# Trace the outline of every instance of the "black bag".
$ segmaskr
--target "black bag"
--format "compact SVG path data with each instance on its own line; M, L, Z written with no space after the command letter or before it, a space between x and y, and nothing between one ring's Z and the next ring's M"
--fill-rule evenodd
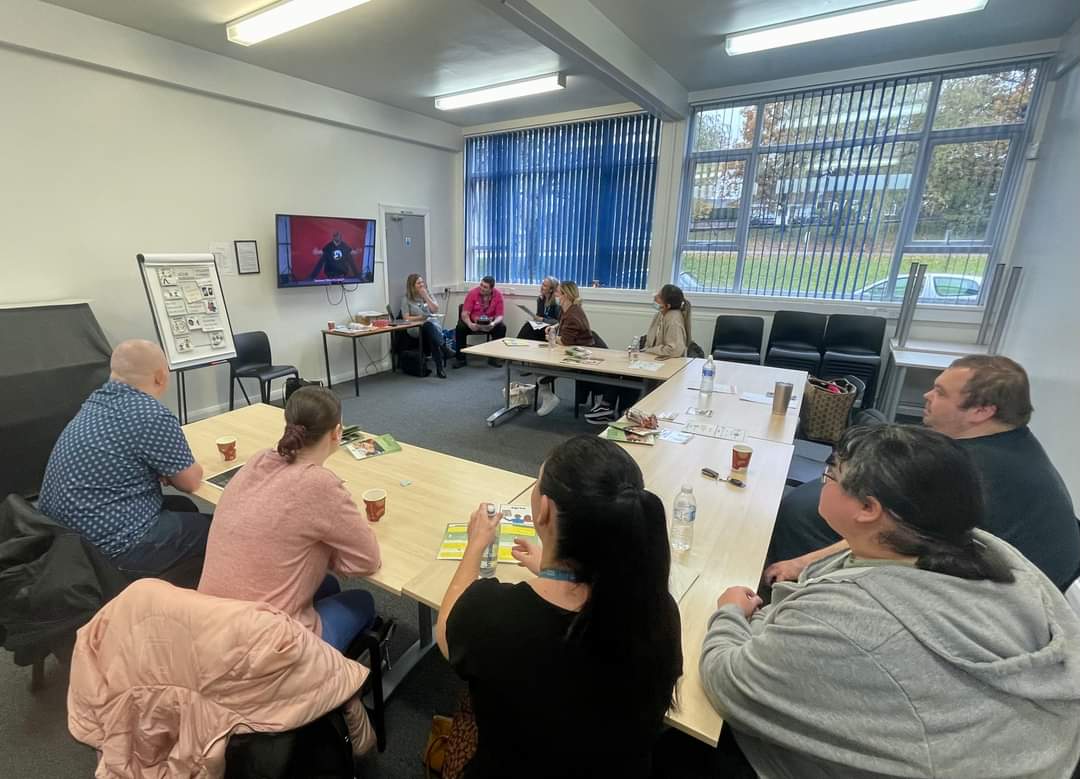
M422 377L426 375L431 371L426 371L426 360L419 349L406 349L399 352L398 357L398 364L402 371L409 375Z
M322 382L318 380L311 381L295 377L288 377L285 382L284 400L286 404L291 395L298 389L305 386L322 386Z
M351 743L342 709L337 709L298 729L281 733L245 733L230 737L226 749L225 779L354 779L354 767Z

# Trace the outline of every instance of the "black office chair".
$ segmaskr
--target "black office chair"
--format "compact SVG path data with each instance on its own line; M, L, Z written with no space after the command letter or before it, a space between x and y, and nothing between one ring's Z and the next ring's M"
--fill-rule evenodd
M716 319L712 341L711 351L714 359L740 363L760 364L764 322L763 318L755 316L720 315Z
M867 408L872 405L881 364L886 322L885 318L874 316L836 314L830 317L825 330L823 348L824 355L818 374L822 378L832 378L854 376L862 380L866 387L861 399L861 408Z
M409 334L408 330L393 330L391 334L391 346L392 370L396 371L398 367L410 375L424 376L430 374L431 370L426 368L425 358L430 352L424 350L422 340ZM388 305L387 311L392 320L402 320L402 315L401 311L395 316L392 310Z
M273 365L269 340L265 332L254 331L246 333L238 333L234 335L234 340L237 356L229 360L230 366L230 385L229 410L234 409L235 387L238 383L249 406L250 400L240 379L253 378L259 382L261 400L265 403L270 403L270 387L272 380L289 376L300 377L295 365Z
M773 320L764 365L799 370L804 370L816 376L820 365L824 333L828 316L821 314L791 311L777 311Z

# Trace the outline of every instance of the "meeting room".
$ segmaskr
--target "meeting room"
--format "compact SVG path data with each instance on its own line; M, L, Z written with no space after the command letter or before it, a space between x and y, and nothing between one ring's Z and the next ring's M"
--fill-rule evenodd
M1080 363L1071 335L1080 330L1080 135L1080 5L1074 0L573 0L146 0L2 0L0 10L4 249L0 259L0 776L265 779L703 779L1080 779Z

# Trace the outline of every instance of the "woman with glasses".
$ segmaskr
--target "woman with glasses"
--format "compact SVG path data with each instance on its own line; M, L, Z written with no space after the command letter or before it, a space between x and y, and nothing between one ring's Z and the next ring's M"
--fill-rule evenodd
M984 506L976 472L967 452L946 436L924 428L884 425L849 429L840 440L824 476L818 512L851 548L813 564L794 582L777 583L769 607L748 587L731 587L721 595L706 636L699 666L707 695L730 726L741 751L762 777L1069 777L1080 756L1080 621L1052 582L1008 544L976 528Z

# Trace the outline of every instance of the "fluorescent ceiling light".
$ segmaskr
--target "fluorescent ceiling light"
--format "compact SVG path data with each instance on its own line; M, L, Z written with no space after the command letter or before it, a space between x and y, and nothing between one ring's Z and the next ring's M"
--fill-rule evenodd
M732 56L905 24L980 10L986 6L988 0L901 0L892 2L881 3L728 35L725 44L726 53Z
M441 110L449 110L548 92L565 88L565 74L555 73L529 79L492 86L436 98L435 107Z
M369 0L282 0L245 16L227 23L227 37L229 41L245 46L249 46L366 3Z

